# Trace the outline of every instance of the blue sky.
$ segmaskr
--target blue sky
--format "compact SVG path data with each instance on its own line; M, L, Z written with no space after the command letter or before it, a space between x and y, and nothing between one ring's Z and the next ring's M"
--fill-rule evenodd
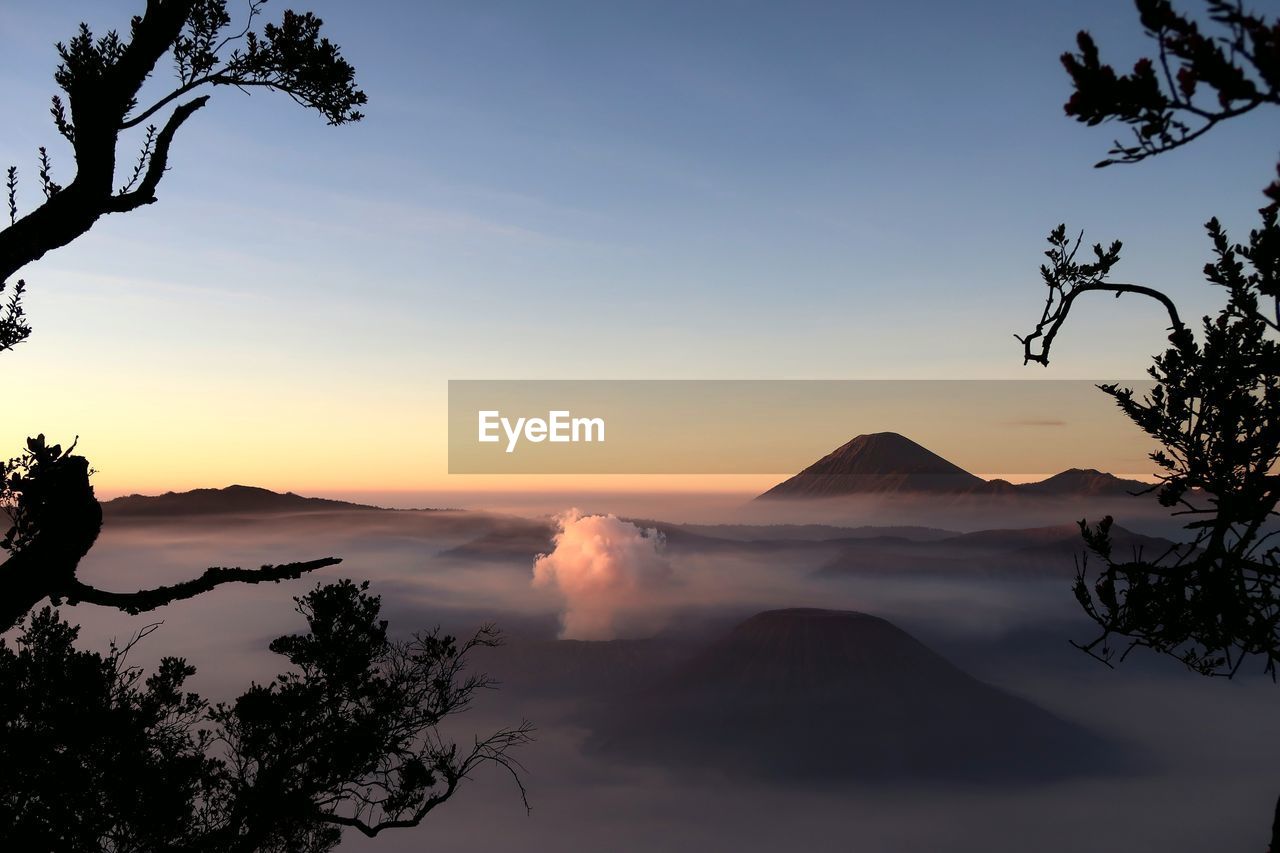
M335 129L280 97L224 91L180 133L156 206L103 221L90 235L27 270L35 337L3 362L8 383L32 403L0 415L0 436L10 445L31 430L80 433L103 461L105 482L124 484L144 453L177 458L196 435L212 461L266 482L315 474L317 449L377 434L392 443L424 435L414 478L439 476L445 382L449 378L1026 378L1012 333L1029 328L1043 300L1037 272L1044 235L1061 220L1097 239L1125 239L1120 278L1163 286L1194 316L1216 304L1198 272L1208 255L1200 224L1215 213L1244 236L1277 159L1276 117L1257 114L1226 125L1191 147L1139 165L1092 170L1122 128L1083 128L1062 115L1068 84L1057 58L1081 27L1093 31L1108 58L1132 61L1146 46L1129 3L509 2L399 3L310 3L355 66L371 101L363 124ZM46 143L64 171L70 160L47 119L55 42L85 19L97 30L124 25L140 3L7 3L0 15L0 106L7 118L0 160L22 168L24 200L35 203L35 147ZM1162 341L1160 313L1144 301L1098 300L1064 333L1050 377L1137 376ZM296 448L291 463L277 468L240 438L248 427ZM138 475L140 484L200 479L176 461Z

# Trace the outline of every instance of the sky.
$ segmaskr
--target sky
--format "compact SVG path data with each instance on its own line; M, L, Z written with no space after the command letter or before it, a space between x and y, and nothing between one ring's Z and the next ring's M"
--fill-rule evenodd
M179 133L157 205L102 220L91 233L24 270L33 338L4 357L0 444L14 448L36 431L65 442L78 435L102 495L245 483L307 492L495 486L494 478L447 476L445 398L449 379L968 379L1137 377L1162 343L1162 316L1152 302L1106 299L1076 309L1049 368L1023 367L1013 333L1027 331L1040 311L1043 238L1060 221L1096 240L1124 239L1127 248L1117 276L1166 289L1191 317L1212 310L1217 294L1199 278L1209 250L1201 224L1215 214L1243 238L1276 164L1276 117L1256 114L1226 124L1192 146L1135 166L1092 169L1124 128L1084 128L1062 115L1069 86L1057 59L1083 27L1099 38L1105 57L1122 66L1146 50L1134 9L1124 2L972 2L413 2L319 0L306 6L322 16L371 99L363 123L334 129L281 96L222 90ZM85 20L97 31L126 26L142 1L0 2L0 163L20 167L19 205L37 204L36 147L47 145L64 184L73 164L47 116L57 42Z

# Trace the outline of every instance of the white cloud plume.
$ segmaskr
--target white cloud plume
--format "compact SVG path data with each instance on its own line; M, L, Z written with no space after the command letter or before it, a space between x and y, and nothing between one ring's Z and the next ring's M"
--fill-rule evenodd
M654 593L673 583L672 569L664 554L664 536L655 529L645 529L611 515L584 515L576 508L556 516L558 528L552 553L537 555L533 570L533 586L557 589L564 600L561 637L567 639L601 640L615 638L621 629L640 631L654 629L652 600Z

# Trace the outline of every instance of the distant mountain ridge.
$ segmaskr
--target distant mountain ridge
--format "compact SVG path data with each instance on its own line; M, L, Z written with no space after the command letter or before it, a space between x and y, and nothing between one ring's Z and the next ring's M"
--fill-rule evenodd
M1115 495L1130 494L1150 489L1152 484L1118 477L1112 474L1092 469L1072 468L1041 481L1016 485L1015 489L1025 493L1050 495L1061 494L1084 495Z
M240 485L232 485L224 488L204 488L183 492L172 492L151 496L137 494L120 497L103 502L104 512L109 515L143 517L186 515L253 513L278 513L344 510L378 510L378 507L337 500L301 496L292 492L280 493L259 487Z
M1151 484L1121 478L1093 469L1070 469L1038 482L1015 485L1003 480L983 480L899 433L883 432L857 436L792 477L761 494L757 499L810 499L862 494L916 493L959 496L1118 496L1148 489Z
M1086 548L1076 524L1030 528L990 529L960 534L926 543L882 539L844 540L840 551L819 568L818 574L827 576L924 574L945 576L955 574L1014 577L1049 577L1073 575ZM1143 534L1114 524L1111 531L1113 546L1117 553L1139 555L1152 560L1180 549L1172 540Z

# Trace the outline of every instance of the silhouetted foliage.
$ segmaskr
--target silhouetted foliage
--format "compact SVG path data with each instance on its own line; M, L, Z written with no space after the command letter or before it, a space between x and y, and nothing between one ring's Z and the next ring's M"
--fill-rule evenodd
M1108 661L1113 658L1112 638L1124 638L1128 647L1148 647L1177 657L1192 669L1207 674L1235 674L1249 655L1260 655L1273 676L1280 657L1280 545L1269 544L1269 523L1280 500L1280 481L1271 471L1280 458L1280 346L1275 337L1280 321L1280 235L1274 210L1266 210L1262 228L1251 232L1249 245L1232 245L1216 220L1207 223L1217 259L1204 270L1209 281L1228 290L1226 304L1216 317L1203 319L1200 340L1180 320L1172 302L1159 292L1151 292L1167 309L1171 324L1170 349L1156 357L1149 373L1155 384L1144 396L1113 384L1100 386L1133 422L1162 446L1150 456L1159 469L1158 500L1188 520L1189 541L1160 555L1116 555L1110 545L1110 517L1093 527L1081 522L1086 544L1104 566L1094 579L1084 562L1074 587L1077 599L1102 630L1102 635L1081 647ZM1070 246L1061 226L1050 237L1049 264L1041 270L1051 295L1035 332L1024 339L1024 358L1047 364L1050 345L1077 294L1091 291L1148 292L1148 288L1108 281L1107 276L1119 258L1120 244L1095 248L1091 264L1074 261L1080 243Z
M355 72L336 46L322 35L322 21L312 14L286 10L278 24L266 24L259 33L254 29L266 0L250 0L244 23L234 26L225 0L148 0L144 14L133 17L127 38L112 30L99 38L83 22L73 38L56 46L61 61L53 77L62 93L52 96L50 110L56 130L72 147L77 172L66 186L55 181L49 151L39 148L41 204L25 216L18 217L17 168L9 168L6 186L10 225L0 232L0 282L4 282L20 268L86 233L102 215L131 211L156 201L157 187L167 169L172 141L183 124L209 101L208 93L185 99L195 91L225 86L245 90L260 88L282 92L335 125L361 120L366 96L355 84ZM144 106L138 102L144 84L167 54L173 63L176 85ZM167 112L162 123L147 125L125 176L116 176L121 135ZM13 346L26 334L0 337L0 350Z
M31 330L25 319L25 312L22 301L25 291L25 282L19 281L12 289L5 300L0 306L0 353L9 350L29 337ZM4 298L7 284L0 281L0 298Z
M0 767L0 838L8 849L76 851L164 849L177 846L195 824L195 801L213 791L218 763L204 754L212 736L191 729L207 708L203 700L180 689L193 670L178 659L166 659L150 678L125 663L129 649L112 647L108 655L78 651L72 646L78 632L47 607L27 619L13 647L0 640Z
M1127 651L1143 646L1176 657L1199 674L1232 676L1253 656L1275 679L1280 655L1280 545L1273 544L1280 477L1272 472L1280 456L1280 345L1275 338L1280 329L1280 183L1278 179L1263 191L1270 200L1247 244L1232 244L1215 217L1206 224L1217 259L1203 268L1208 282L1226 289L1226 302L1216 316L1203 318L1200 339L1181 320L1172 299L1157 289L1107 280L1120 255L1121 242L1093 246L1093 261L1076 263L1080 239L1071 244L1062 225L1050 235L1049 263L1040 269L1049 293L1039 323L1022 341L1025 361L1048 365L1050 348L1076 297L1087 292L1135 293L1157 299L1169 315L1170 347L1148 369L1155 384L1145 396L1115 385L1100 386L1137 426L1161 445L1150 457L1159 469L1158 500L1175 514L1188 517L1189 540L1160 555L1115 555L1110 535L1113 519L1079 524L1088 550L1102 562L1102 570L1090 578L1087 558L1081 562L1073 592L1102 634L1080 647L1108 663L1116 657L1111 643L1118 637ZM1064 106L1067 114L1091 126L1115 119L1132 127L1132 143L1115 142L1103 165L1137 162L1185 145L1221 123L1267 104L1280 104L1280 18L1268 19L1246 9L1242 0L1205 0L1206 24L1175 9L1171 0L1134 0L1144 32L1156 42L1156 58L1140 58L1127 75L1102 62L1094 39L1085 31L1077 35L1078 52L1061 56L1075 90ZM1270 849L1280 852L1280 806L1278 802Z
M1103 634L1081 647L1109 662L1115 655L1112 638L1175 656L1201 674L1234 675L1249 655L1260 655L1273 677L1280 657L1280 548L1270 543L1280 484L1271 470L1280 458L1280 343L1280 230L1274 201L1246 244L1233 244L1215 218L1206 225L1217 259L1203 268L1207 281L1226 290L1226 302L1216 317L1203 319L1200 340L1181 319L1172 299L1155 288L1109 280L1123 245L1093 246L1091 261L1076 261L1082 239L1070 241L1061 225L1049 237L1048 263L1040 268L1048 293L1040 321L1022 341L1025 361L1048 365L1050 349L1076 298L1087 292L1133 293L1157 300L1168 314L1170 348L1148 370L1155 385L1146 396L1115 385L1100 386L1136 425L1162 446L1151 457L1159 468L1158 496L1161 504L1188 518L1190 540L1161 555L1123 558L1112 553L1109 517L1093 527L1081 521L1085 542L1104 567L1093 580L1084 561L1075 586L1076 597ZM1245 10L1241 3L1206 0L1209 19L1226 31L1217 38L1203 35L1199 24L1164 0L1135 0L1143 27L1158 46L1157 60L1140 59L1131 74L1121 76L1101 61L1093 39L1084 31L1077 36L1080 53L1062 57L1075 88L1065 112L1093 126L1113 118L1135 127L1134 145L1114 144L1115 162L1135 162L1185 144L1221 121L1267 103L1280 103L1280 19L1270 22ZM1207 108L1196 98L1201 84L1216 93L1217 108Z
M1104 567L1092 582L1083 564L1074 591L1085 610L1102 628L1101 636L1082 647L1110 662L1113 636L1175 656L1199 673L1234 675L1249 655L1260 655L1273 677L1280 657L1280 548L1270 544L1280 481L1271 471L1280 456L1280 350L1274 335L1280 331L1280 229L1274 200L1246 244L1233 244L1215 218L1206 224L1217 259L1203 268L1207 281L1226 290L1226 302L1216 317L1203 319L1200 339L1182 322L1173 300L1156 288L1108 280L1123 245L1094 246L1091 261L1077 262L1081 239L1070 242L1062 225L1050 235L1049 263L1040 268L1048 293L1039 323L1022 341L1025 361L1048 365L1051 346L1077 297L1088 292L1132 293L1156 299L1169 315L1170 347L1148 370L1156 384L1146 396L1114 385L1101 386L1132 421L1163 447L1150 456L1160 470L1159 501L1177 514L1187 516L1191 540L1162 555L1121 560L1111 552L1110 517L1093 527L1081 522L1086 543ZM1115 162L1135 162L1185 144L1221 121L1267 103L1280 103L1280 18L1270 22L1245 10L1242 3L1205 0L1210 20L1226 31L1216 38L1204 35L1198 22L1174 10L1169 0L1135 0L1143 27L1158 46L1157 60L1140 59L1130 75L1120 75L1103 63L1089 34L1078 34L1079 53L1062 57L1075 88L1065 112L1092 126L1113 118L1134 126L1137 142L1114 145ZM1217 94L1217 109L1206 108L1196 99L1200 82Z
M475 648L500 644L500 635L488 626L463 643L434 631L400 641L389 639L377 597L349 581L318 587L295 601L309 632L277 638L269 647L289 661L290 669L266 685L254 685L232 703L213 705L183 687L195 669L180 658L165 658L149 677L126 660L130 649L158 626L150 626L126 646L103 655L74 648L77 632L48 607L26 619L13 647L0 640L0 846L12 850L106 851L323 851L333 849L346 826L372 836L387 828L417 825L431 810L448 799L466 775L484 762L507 768L520 784L510 750L530 740L527 723L461 746L446 739L438 729L443 720L466 709L476 692L492 685L487 676L468 672L468 654Z
M22 625L14 648L0 641L0 849L75 851L316 851L332 849L346 826L372 836L387 828L414 826L452 795L469 772L485 762L516 770L508 751L530 740L531 726L523 724L459 748L436 728L443 720L466 709L476 691L492 686L487 678L466 673L466 657L475 647L499 644L498 633L487 627L464 643L431 631L404 642L389 640L377 598L349 582L318 588L296 602L311 632L278 639L270 646L294 667L267 685L254 685L233 703L214 705L182 688L195 669L170 657L150 677L126 663L130 645L103 655L73 648L77 632L48 607L28 616L41 601L101 604L135 614L207 592L224 583L279 581L341 562L333 557L254 569L214 567L183 583L124 593L97 589L75 575L103 525L87 459L40 436L28 440L25 452L0 465L0 504L11 520L0 544L10 555L0 567L0 632ZM68 185L57 183L48 149L40 148L38 177L43 202L19 217L17 168L7 170L8 223L0 237L0 353L30 335L21 303L26 283L4 284L17 270L86 233L104 214L126 212L154 202L176 132L210 97L194 91L222 86L278 90L336 125L359 120L366 98L354 83L354 69L321 33L321 21L309 13L284 12L281 22L254 29L266 0L250 0L244 26L233 26L225 0L149 0L125 38L113 31L96 38L85 24L59 51L51 113L57 130L73 149L76 173ZM172 59L178 83L146 106L139 105L140 90L166 54ZM139 130L138 155L117 175L121 135L159 115L164 118Z
M227 582L257 583L297 578L305 573L342 562L333 556L305 562L262 566L258 568L212 567L190 581L129 592L103 590L80 581L76 574L79 563L91 549L101 529L102 513L89 480L91 472L87 460L58 445L48 445L43 435L28 440L26 453L0 464L0 505L12 520L0 543L11 555L0 567L0 631L11 627L43 599L73 604L86 602L138 613L201 594Z
M0 299L0 352L11 349L31 334L22 303L26 285L21 279L9 290L4 283L21 268L86 233L103 214L127 212L156 201L156 190L169 165L170 148L177 131L211 96L195 92L223 87L277 90L336 125L360 120L366 96L355 84L355 70L322 32L322 21L311 13L284 12L279 23L256 28L266 0L249 0L243 22L234 25L226 0L148 0L144 13L132 18L127 36L111 31L97 38L83 22L74 37L56 46L60 62L53 77L62 94L53 95L50 110L56 130L72 148L77 172L66 186L55 181L51 155L43 146L38 151L41 204L19 217L17 168L8 168L6 182L9 225L0 231ZM0 630L8 628L42 600L85 601L137 612L196 595L222 583L276 581L337 563L335 557L252 569L213 567L187 583L128 593L101 591L77 581L75 569L100 532L101 514L88 481L88 461L67 451L47 456L43 437L29 441L28 453L5 466L5 503L28 518L22 531L5 542L11 556L0 568ZM145 105L139 103L144 85L166 55L172 61L176 83ZM139 154L117 174L122 135L157 117L140 132Z
M1158 46L1155 58L1140 58L1128 74L1117 73L1113 67L1102 62L1094 39L1087 31L1077 34L1078 53L1064 53L1061 59L1076 89L1065 105L1066 114L1092 126L1114 119L1131 126L1134 140L1128 145L1117 140L1109 153L1114 156L1097 164L1103 166L1118 162L1136 162L1193 141L1224 120L1250 112L1262 104L1280 104L1280 18L1270 20L1245 9L1243 2L1204 0L1209 21L1219 30L1219 34L1206 33L1198 20L1175 9L1171 0L1135 0L1142 27Z

